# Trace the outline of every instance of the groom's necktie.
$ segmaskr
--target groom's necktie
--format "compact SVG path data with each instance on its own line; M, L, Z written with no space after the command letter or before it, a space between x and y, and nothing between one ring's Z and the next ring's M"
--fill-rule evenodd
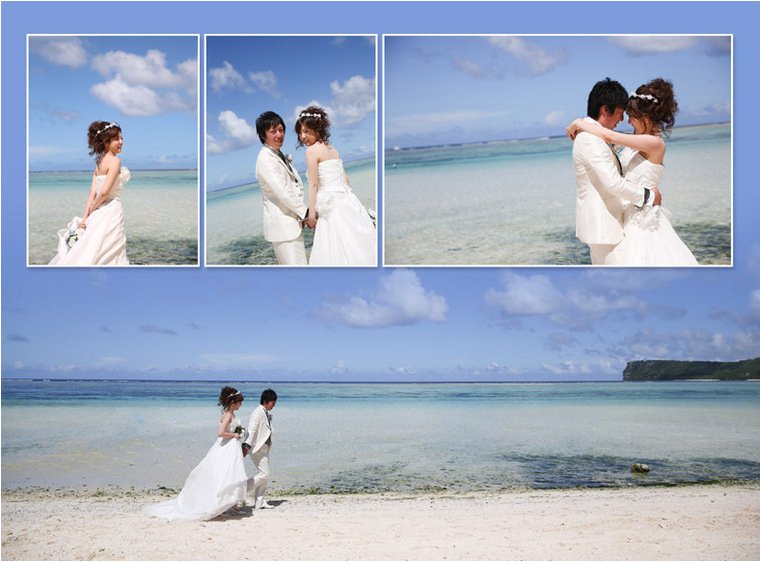
M622 164L615 149L613 144L608 145L614 155L618 170L620 175L623 176Z
M287 159L285 155L281 152L283 151L278 150L277 153L278 155L290 170L290 164Z
M282 160L293 179L298 182L298 174L290 163L285 155L278 149L273 148L268 145L265 145Z
M283 154L281 150L275 148L268 145L265 145L269 150L275 154L281 159L288 169L292 168L291 167L289 162L285 155Z

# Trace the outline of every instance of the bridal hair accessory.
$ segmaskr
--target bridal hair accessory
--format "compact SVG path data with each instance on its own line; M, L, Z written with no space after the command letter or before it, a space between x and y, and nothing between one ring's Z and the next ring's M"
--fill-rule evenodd
M658 99L654 96L650 94L642 94L632 93L629 98L636 98L643 99L651 101L656 104L659 103Z
M312 113L302 112L299 117L299 119L307 117L318 118L322 118L322 114Z
M229 395L228 398L229 399L233 397L241 394L241 392L240 391L236 391L235 393Z
M115 127L119 127L119 124L115 122L112 122L110 123L102 129L96 132L96 135L99 135L104 132L110 128Z

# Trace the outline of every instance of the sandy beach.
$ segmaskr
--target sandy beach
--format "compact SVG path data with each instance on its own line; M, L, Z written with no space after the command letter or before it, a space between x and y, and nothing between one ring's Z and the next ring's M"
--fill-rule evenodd
M247 506L239 516L225 516L209 522L168 522L143 516L141 507L164 498L160 493L111 489L69 491L29 490L4 491L2 498L2 558L6 560L478 560L758 560L759 556L759 485L698 485L694 486L583 490L538 490L472 493L272 496L276 509L252 511Z

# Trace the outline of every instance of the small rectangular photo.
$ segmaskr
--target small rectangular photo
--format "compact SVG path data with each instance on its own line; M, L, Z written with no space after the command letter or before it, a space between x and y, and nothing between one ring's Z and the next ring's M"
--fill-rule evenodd
M199 266L199 43L199 35L28 35L28 149L27 266Z
M662 35L560 36L554 35L434 36L384 35L384 90L383 263L387 266L720 266L732 266L732 35Z
M376 206L377 202L376 129L376 35L244 35L209 35L205 36L206 70L206 205L205 222L207 266L377 266Z

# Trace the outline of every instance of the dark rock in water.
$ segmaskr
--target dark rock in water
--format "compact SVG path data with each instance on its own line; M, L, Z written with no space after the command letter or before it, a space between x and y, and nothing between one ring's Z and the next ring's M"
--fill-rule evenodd
M631 465L631 472L633 473L637 473L641 474L650 472L650 468L647 464L641 463L635 463Z

